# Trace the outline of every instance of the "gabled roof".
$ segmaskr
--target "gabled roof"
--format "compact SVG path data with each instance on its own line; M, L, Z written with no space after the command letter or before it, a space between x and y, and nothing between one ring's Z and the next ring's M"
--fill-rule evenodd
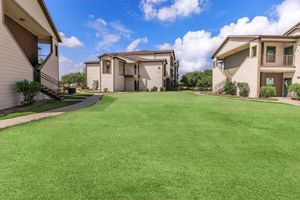
M300 28L300 22L298 23L291 28L286 32L283 34L283 36L287 36L296 29L299 28Z
M62 40L59 33L58 32L56 28L49 12L44 2L44 0L37 0L45 15L47 19L47 20L51 27L58 41L58 42L62 42Z
M298 39L300 36L290 36L274 35L231 35L233 36L228 36L222 43L212 56L212 59L218 54L220 50L224 47L228 40L233 38L242 39L248 38L250 39L249 43L250 42L257 39L289 39ZM300 23L299 24L300 26Z
M225 45L229 39L235 38L240 39L248 38L250 39L254 39L258 38L258 35L230 35L232 36L227 36L224 41L223 41L219 47L212 56L212 60L214 58Z

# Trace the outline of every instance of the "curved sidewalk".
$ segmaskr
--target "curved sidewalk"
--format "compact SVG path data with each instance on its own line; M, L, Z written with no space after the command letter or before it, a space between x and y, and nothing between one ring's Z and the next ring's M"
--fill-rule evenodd
M79 103L65 107L52 110L45 112L33 114L5 120L1 120L0 123L0 130L4 128L21 124L25 123L44 118L60 115L66 113L64 112L69 112L81 109L95 104L99 101L102 96L101 94L96 94L91 97L88 98L80 103Z

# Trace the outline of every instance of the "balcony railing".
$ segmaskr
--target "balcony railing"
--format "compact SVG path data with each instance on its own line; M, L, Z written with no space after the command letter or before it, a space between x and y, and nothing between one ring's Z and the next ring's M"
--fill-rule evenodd
M263 54L262 57L262 65L264 66L287 67L294 67L294 55L267 55Z

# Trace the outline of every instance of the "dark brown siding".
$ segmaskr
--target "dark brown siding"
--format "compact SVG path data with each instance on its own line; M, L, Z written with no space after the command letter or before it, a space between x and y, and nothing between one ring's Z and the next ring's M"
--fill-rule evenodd
M7 26L17 42L28 59L33 66L35 66L38 62L38 41L37 37L21 26L12 19L9 17L5 15L5 21Z
M277 96L283 96L283 90L282 92L283 84L283 74L281 73L261 73L261 86L265 86L266 84L266 78L274 78L274 87L275 87L277 92Z

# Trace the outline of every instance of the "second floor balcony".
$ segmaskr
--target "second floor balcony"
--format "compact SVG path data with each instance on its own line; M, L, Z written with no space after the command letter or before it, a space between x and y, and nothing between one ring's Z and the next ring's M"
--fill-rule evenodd
M268 54L263 54L261 58L261 66L264 67L282 67L291 68L295 67L294 59L294 55L286 55Z

